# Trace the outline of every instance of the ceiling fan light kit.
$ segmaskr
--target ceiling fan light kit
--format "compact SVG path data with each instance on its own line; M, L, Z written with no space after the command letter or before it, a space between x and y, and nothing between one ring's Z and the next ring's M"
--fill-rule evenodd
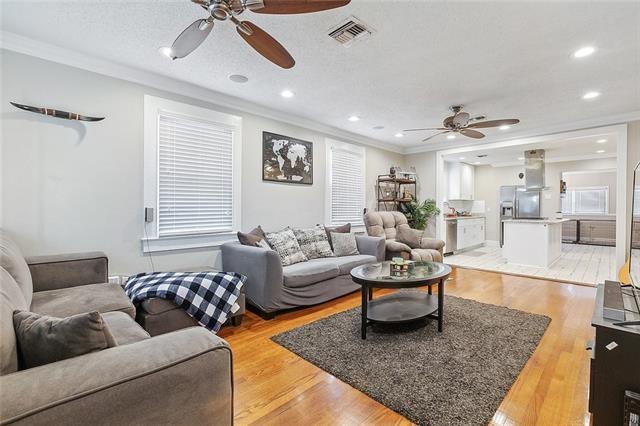
M403 132L413 132L433 130L441 131L422 140L423 143L440 135L452 133L458 133L464 136L475 139L480 139L486 137L483 133L474 129L481 128L506 127L520 123L520 119L504 119L484 121L477 121L487 118L483 116L471 117L469 113L462 111L463 105L450 106L453 115L445 118L443 121L443 127L420 128L408 129L403 130ZM446 139L454 139L456 135L449 135Z
M185 29L176 39L169 50L160 50L167 56L174 60L186 57L201 45L213 29L215 21L230 21L234 24L239 35L253 48L261 55L275 64L285 69L292 68L295 64L295 60L281 44L258 26L249 21L242 21L236 18L246 10L256 13L271 14L296 14L317 12L341 7L349 4L351 0L190 0L195 4L206 10L209 16L194 22Z

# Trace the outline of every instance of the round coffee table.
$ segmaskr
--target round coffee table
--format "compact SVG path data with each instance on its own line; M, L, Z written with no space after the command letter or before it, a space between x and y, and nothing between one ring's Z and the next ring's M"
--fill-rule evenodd
M364 265L352 269L351 274L353 281L362 286L362 322L361 329L362 339L366 339L367 326L372 323L401 323L413 321L424 318L433 318L438 320L438 331L442 333L443 325L444 291L444 282L451 272L450 266L441 263L425 261L415 262L410 270L399 275L391 274L391 261L386 261L379 263ZM373 299L373 288L380 288L398 289L422 287L428 285L428 292L399 292ZM432 286L438 284L437 296L432 294Z

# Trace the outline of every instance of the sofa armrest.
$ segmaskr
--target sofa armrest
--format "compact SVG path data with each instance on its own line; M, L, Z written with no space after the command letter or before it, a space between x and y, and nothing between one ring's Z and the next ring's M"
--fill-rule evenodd
M86 252L60 255L27 257L26 260L30 270L33 282L34 292L41 291L58 289L83 285L108 282L108 259L106 254L102 252Z
M439 239L433 238L425 237L420 240L420 248L437 250L442 253L445 242Z
M356 235L356 240L358 251L362 254L371 255L376 257L379 262L384 261L385 255L385 239L380 237L376 237L360 235Z
M248 246L235 242L222 244L221 249L223 271L240 273L248 278L244 287L246 296L251 303L265 312L273 312L282 308L277 305L283 284L283 267L279 256L275 251L257 247Z
M233 409L232 354L226 342L201 327L193 327L127 345L119 346L0 377L0 424L21 421L31 424L132 424L232 424Z
M411 246L410 248L407 244L394 240L386 240L386 250L390 252L396 253L405 252L411 253Z

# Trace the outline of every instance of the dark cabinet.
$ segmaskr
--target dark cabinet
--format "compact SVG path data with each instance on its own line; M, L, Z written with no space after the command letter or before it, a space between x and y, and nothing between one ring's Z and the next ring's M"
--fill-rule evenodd
M624 396L626 391L640 392L640 326L621 327L613 325L615 321L603 317L604 284L599 284L597 292L596 303L592 320L592 324L595 328L595 340L593 346L590 370L589 410L592 414L593 426L622 425L624 416ZM640 314L628 311L626 315L626 320L640 320ZM628 308L633 309L634 304L630 298L624 301Z

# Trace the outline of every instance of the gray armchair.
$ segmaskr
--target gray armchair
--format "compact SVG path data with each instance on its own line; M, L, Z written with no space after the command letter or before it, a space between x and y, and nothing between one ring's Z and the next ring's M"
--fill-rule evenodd
M400 212L394 211L387 212L367 212L364 217L365 224L368 235L385 238L385 243L386 251L385 258L389 260L394 257L401 257L408 260L442 262L443 258L443 248L446 243L442 240L425 236L423 231L410 228L406 216ZM398 236L401 232L403 235L402 242L398 241Z
M303 306L308 306L328 301L359 289L359 285L352 282L350 270L357 266L384 260L384 240L380 238L356 235L356 241L360 255L315 259L283 267L277 252L265 248L242 245L238 242L224 244L221 248L223 269L240 273L246 276L245 292L247 301L252 305L258 308L263 317L270 318L278 311Z

